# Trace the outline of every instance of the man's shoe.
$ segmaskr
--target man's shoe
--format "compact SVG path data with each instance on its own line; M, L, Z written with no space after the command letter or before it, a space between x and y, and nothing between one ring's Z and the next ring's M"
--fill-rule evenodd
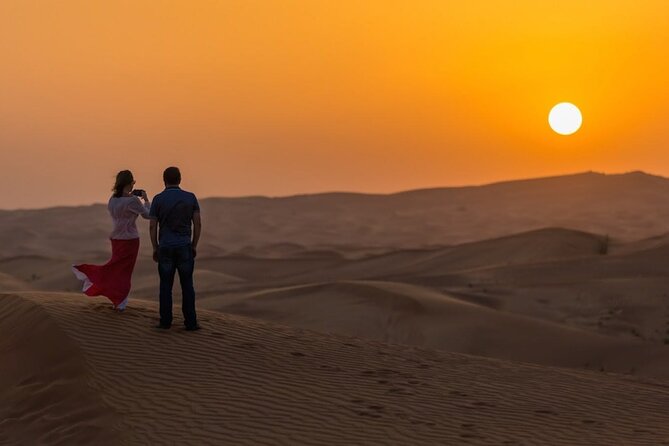
M170 329L171 327L171 325L161 324L160 323L154 327L157 329Z
M193 326L186 326L185 329L187 331L195 331L201 329L201 327L197 324Z

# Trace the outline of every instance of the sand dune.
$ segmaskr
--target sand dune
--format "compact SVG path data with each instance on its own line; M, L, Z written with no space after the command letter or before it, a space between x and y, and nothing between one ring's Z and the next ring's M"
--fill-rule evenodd
M147 302L120 316L78 295L29 293L0 296L0 355L20 354L23 361L11 361L12 368L0 367L0 396L12 404L0 406L0 441L9 444L311 444L568 444L667 444L669 391L665 385L612 375L519 364L320 334L204 311L201 318L205 329L194 334L181 331L158 332L151 329L157 309Z
M661 243L625 250L618 244L617 251L602 255L605 238L579 231L552 228L442 248L403 250L357 259L291 245L274 247L272 253L278 257L260 258L238 254L198 258L195 277L200 307L243 315L302 328L512 360L581 368L602 369L653 376L664 376L666 360L665 344L669 327L669 306L667 302L669 267L664 261L669 248ZM39 256L20 256L0 260L4 272L4 290L24 290L28 289L78 291L81 285L71 274L67 260ZM154 261L141 255L134 275L131 303L141 298L155 302L159 285Z
M535 318L495 310L458 299L418 286L386 282L351 281L297 286L261 291L235 299L207 299L202 305L216 310L279 322L291 326L388 342L416 345L447 351L548 365L609 370L624 373L636 373L669 379L669 350L660 345L647 344L637 340L613 338Z
M634 241L667 232L666 222L669 218L669 180L639 172L619 175L607 175L591 173L499 183L482 186L429 189L383 195L336 193L274 198L262 197L214 198L201 200L204 223L201 255L212 257L231 254L282 256L302 250L327 249L342 253L364 254L386 249L408 249L451 245L508 235L546 227L564 227L596 234L609 235L615 240ZM108 252L109 221L104 205L0 212L0 258L22 255L60 256L64 251L80 261ZM142 228L143 239L148 241L146 223ZM143 252L149 254L149 245L145 242Z
M539 230L492 239L441 248L416 250L402 250L349 261L341 261L323 265L314 264L314 267L300 274L291 275L283 274L285 280L294 283L329 280L419 277L460 272L480 268L491 268L510 265L522 265L564 259L570 260L587 256L599 255L604 252L607 242L605 237L587 233L559 228L545 228Z
M91 378L87 369L86 358L82 355L77 342L58 325L38 304L26 299L19 299L1 295L0 300L0 345L0 401L0 444L6 445L31 444L69 445L74 444L118 444L119 437L114 428L116 413L104 403L100 394L86 385Z
M26 256L17 256L5 258L0 261L0 270L22 280L32 282L37 280L44 276L62 271L64 265L66 265L67 260L62 260L58 258L43 256L30 255Z
M621 254L651 250L659 248L664 248L669 246L669 233L663 233L658 235L626 243L612 243L611 250L612 253Z
M539 230L471 243L461 244L442 253L438 253L429 259L429 263L421 263L413 265L413 269L402 272L406 275L429 275L439 272L448 272L463 271L473 269L551 261L562 259L570 259L601 254L605 252L607 243L605 237L578 231L559 228L547 228Z
M496 237L546 227L565 227L598 234L608 234L614 238L629 241L667 232L663 222L669 217L669 206L665 199L669 191L669 180L639 172L620 175L607 175L591 173L499 183L484 186L419 190L387 195L374 195L337 193L278 198L251 197L240 199L220 199L208 201L215 226L232 232L225 240L219 239L218 246L261 245L279 241L296 243L306 246L380 246L397 248L411 248L435 245L448 245Z
M194 276L194 280L198 285L198 292L205 293L212 291L220 290L222 286L233 284L245 283L245 280L235 276L223 273L200 269L195 271ZM159 279L155 271L151 274L143 274L133 280L132 294L134 295L147 297L152 296L157 296L159 285ZM178 275L176 281L178 288Z
M243 255L230 255L222 257L203 257L198 260L198 267L212 271L223 271L246 280L263 281L279 279L288 276L292 276L308 272L330 269L343 263L343 258L325 253L323 257L316 255L292 256L285 258L260 258Z
M158 280L144 225L141 250L134 276L129 311L121 316L111 312L104 298L89 299L79 294L50 294L43 291L79 291L81 285L70 272L72 262L104 263L109 257L109 221L103 206L0 212L0 292L22 292L0 297L0 362L16 361L0 368L0 401L11 403L0 407L0 444L142 444L151 443L279 444L661 444L667 437L666 381L638 381L669 378L669 241L665 225L669 211L663 200L669 190L669 180L640 173L608 176L593 173L472 187L426 190L387 195L327 194L279 198L255 197L201 200L206 227L197 262L196 285L205 331L192 334L175 329L165 334L153 331Z
M71 271L67 271L73 263L73 259L63 258L62 255L56 257L36 256L20 256L10 257L0 260L0 271L10 275L16 279L26 283L30 290L47 290L72 291L81 288L80 282L74 280ZM104 263L108 258L99 256L92 259L91 263Z
M11 291L28 290L29 288L27 284L11 275L4 273L0 272L0 290Z

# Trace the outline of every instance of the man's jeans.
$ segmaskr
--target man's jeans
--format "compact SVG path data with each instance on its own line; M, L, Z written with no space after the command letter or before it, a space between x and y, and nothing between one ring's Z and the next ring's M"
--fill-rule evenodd
M160 324L167 326L171 325L173 317L172 310L172 291L175 274L178 270L182 293L182 310L184 318L184 323L187 328L197 326L197 320L195 306L195 293L193 283L194 261L193 253L191 245L177 247L160 247L158 253L158 268L160 279Z

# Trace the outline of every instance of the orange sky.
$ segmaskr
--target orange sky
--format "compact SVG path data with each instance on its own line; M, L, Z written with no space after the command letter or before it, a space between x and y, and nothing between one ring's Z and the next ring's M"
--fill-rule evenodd
M162 169L171 164L182 166L185 186L203 197L257 194L277 195L334 190L381 192L442 185L458 185L589 170L616 172L639 169L669 176L669 2L660 0L462 1L325 0L155 1L133 0L1 0L0 5L0 186L5 192L0 208L33 207L106 201L115 171L129 167L151 195L159 190ZM580 107L584 116L583 128L573 136L558 136L547 126L547 114L553 104L569 100Z

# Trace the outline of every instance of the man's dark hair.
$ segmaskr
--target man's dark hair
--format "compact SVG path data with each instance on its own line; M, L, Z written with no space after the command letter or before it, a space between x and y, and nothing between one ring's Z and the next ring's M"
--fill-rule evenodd
M166 184L171 185L179 185L181 182L181 175L180 170L176 167L168 167L163 174L163 179Z

